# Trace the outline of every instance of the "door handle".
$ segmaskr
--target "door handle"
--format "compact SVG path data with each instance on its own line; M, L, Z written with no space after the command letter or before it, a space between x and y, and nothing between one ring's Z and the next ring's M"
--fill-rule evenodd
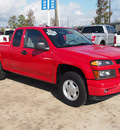
M26 55L27 53L28 52L24 50L20 52L22 53L20 54Z

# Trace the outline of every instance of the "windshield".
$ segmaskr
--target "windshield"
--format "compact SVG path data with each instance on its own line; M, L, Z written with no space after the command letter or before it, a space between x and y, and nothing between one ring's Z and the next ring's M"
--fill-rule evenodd
M92 45L94 44L90 41L78 31L74 29L66 28L51 28L47 29L43 29L47 35L56 47L60 48L63 47L68 47L75 46Z

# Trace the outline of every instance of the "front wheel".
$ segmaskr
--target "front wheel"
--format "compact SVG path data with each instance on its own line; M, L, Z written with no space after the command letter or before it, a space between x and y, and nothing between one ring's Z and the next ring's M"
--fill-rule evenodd
M64 73L60 79L59 84L59 92L61 97L65 103L71 106L78 107L82 105L86 102L87 96L86 87L84 81L78 73L74 72L66 72L65 75Z

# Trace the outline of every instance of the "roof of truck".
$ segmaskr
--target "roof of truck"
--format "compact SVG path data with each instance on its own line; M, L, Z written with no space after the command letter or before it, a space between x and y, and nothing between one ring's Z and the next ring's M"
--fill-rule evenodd
M57 28L73 28L71 27L61 27L55 26L43 27L35 26L32 26L28 27L19 27L15 29L39 29L37 28L42 29Z
M113 25L102 24L99 24L95 25L89 25L84 27L91 27L94 26L92 27L97 26L111 26Z

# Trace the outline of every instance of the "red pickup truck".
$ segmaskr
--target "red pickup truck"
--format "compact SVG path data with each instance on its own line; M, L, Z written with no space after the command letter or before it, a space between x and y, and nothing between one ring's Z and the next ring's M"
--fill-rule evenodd
M77 107L85 103L89 96L94 96L101 97L112 94L120 92L120 49L112 47L100 45L95 45L85 37L78 31L72 28L56 27L22 27L16 29L12 37L10 42L0 43L0 80L5 78L6 71L8 71L30 77L34 78L54 84L58 85L58 89L61 97L63 101L67 104L72 106Z

